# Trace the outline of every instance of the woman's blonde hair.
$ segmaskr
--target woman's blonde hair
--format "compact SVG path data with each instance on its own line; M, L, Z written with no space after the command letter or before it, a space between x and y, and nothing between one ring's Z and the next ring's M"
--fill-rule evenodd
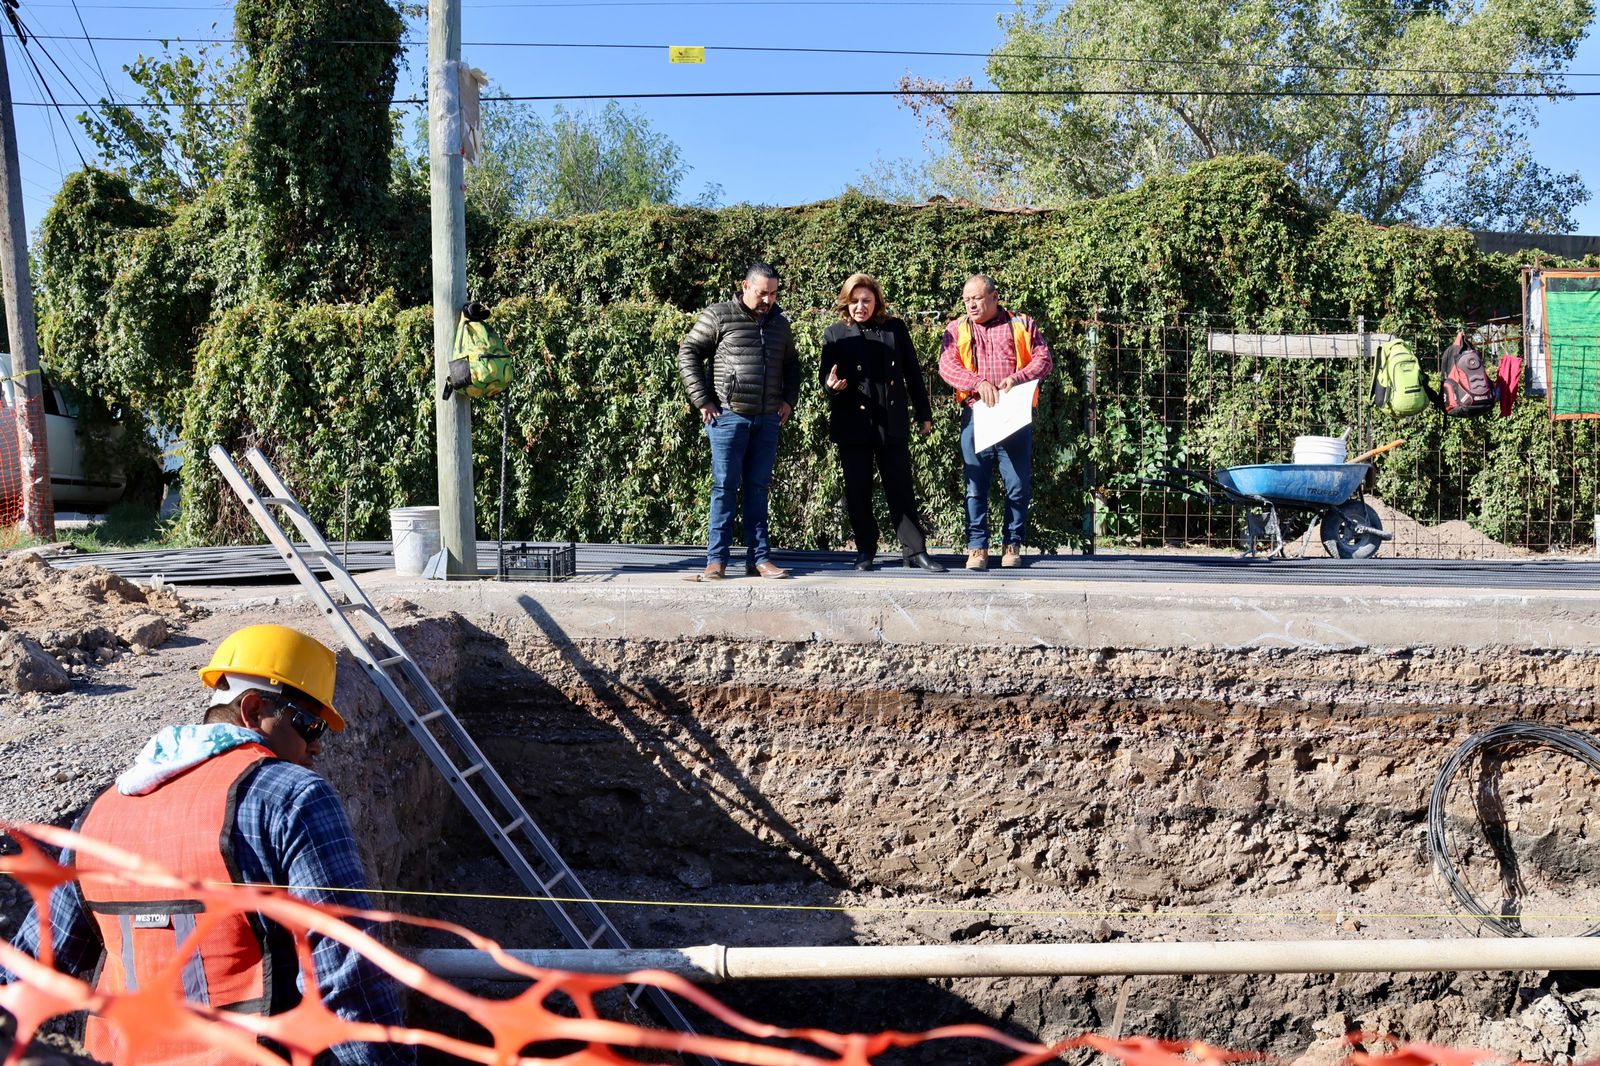
M863 286L869 288L875 296L875 307L873 317L868 321L877 321L887 315L886 303L881 286L873 275L861 271L851 275L844 283L835 302L834 309L842 318L848 318L848 305L855 289Z

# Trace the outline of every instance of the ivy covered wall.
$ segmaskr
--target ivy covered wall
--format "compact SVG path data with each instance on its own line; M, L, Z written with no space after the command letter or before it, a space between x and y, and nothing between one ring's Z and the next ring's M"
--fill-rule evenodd
M1058 359L1038 412L1034 542L1051 547L1077 543L1085 516L1084 363L1095 318L1101 360L1109 337L1129 351L1178 329L1191 339L1211 327L1259 332L1346 331L1363 315L1368 328L1424 338L1518 307L1517 264L1476 253L1468 233L1381 227L1312 211L1275 161L1251 158L1220 161L1116 197L1038 214L993 213L948 203L902 208L852 196L798 208L645 209L469 232L469 285L521 356L525 372L503 401L509 422L508 530L518 537L694 544L703 538L710 468L698 418L684 399L674 363L677 343L702 305L731 296L748 260L762 257L778 267L806 369L801 401L781 448L772 501L775 543L791 547L839 546L845 534L841 487L813 369L836 286L856 269L879 275L893 310L910 320L935 399L936 433L912 445L918 488L940 544L956 543L963 519L955 408L934 370L939 329L958 309L961 283L976 270L998 278L1004 303L1037 315ZM388 507L435 502L431 364L425 284L426 212L396 208L370 271L343 272L349 298L337 304L221 289L229 242L206 240L219 205L205 199L171 214L137 205L114 176L92 173L72 178L44 225L42 328L52 369L178 426L187 445L182 525L194 541L254 539L247 518L222 494L204 453L211 444L262 446L326 528L362 537L386 537ZM1190 375L1195 345L1167 340L1101 371L1100 427L1094 447L1102 487L1153 463L1236 446L1215 426L1217 410L1256 434L1322 431L1294 421L1332 416L1293 409L1258 410L1259 379L1237 368L1194 388L1207 406L1176 421L1152 399L1163 382ZM497 400L473 407L479 532L493 535L502 410ZM1493 432L1507 450L1549 427L1530 417L1436 432Z

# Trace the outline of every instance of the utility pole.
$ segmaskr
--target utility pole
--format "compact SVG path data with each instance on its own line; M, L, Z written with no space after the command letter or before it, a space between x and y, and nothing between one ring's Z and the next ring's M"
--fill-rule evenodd
M41 380L17 145L8 70L5 62L4 35L0 34L0 175L0 270L3 274L5 311L18 404L13 421L17 439L23 518L30 533L44 541L54 540L55 533Z
M429 46L428 79L433 288L437 464L441 545L446 554L448 577L478 575L472 465L470 399L461 391L454 392L449 399L440 399L447 377L458 313L466 300L464 166L460 141L459 74L461 34L461 0L429 0L428 15Z

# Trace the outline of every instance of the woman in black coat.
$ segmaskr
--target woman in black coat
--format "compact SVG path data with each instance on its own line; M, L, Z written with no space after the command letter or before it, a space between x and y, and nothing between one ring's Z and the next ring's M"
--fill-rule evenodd
M844 321L826 328L818 376L830 399L830 436L837 446L845 484L847 512L857 550L856 570L872 571L878 546L878 529L872 506L872 472L877 464L906 565L943 573L946 568L926 553L925 533L918 518L908 444L912 413L925 436L932 431L931 409L924 379L904 322L887 315L881 288L874 276L856 272L842 285L835 307Z

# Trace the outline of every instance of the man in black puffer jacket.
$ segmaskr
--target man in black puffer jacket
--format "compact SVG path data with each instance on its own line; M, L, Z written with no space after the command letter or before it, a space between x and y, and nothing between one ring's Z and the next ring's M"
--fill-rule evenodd
M800 366L790 324L776 303L780 280L773 266L757 261L748 268L739 298L705 308L679 347L679 368L690 402L701 411L712 452L712 486L706 567L701 580L724 579L730 555L735 512L742 487L747 575L786 579L790 573L771 561L768 539L768 492L777 452L780 427L786 423L799 396ZM711 382L707 381L706 362L712 365Z

